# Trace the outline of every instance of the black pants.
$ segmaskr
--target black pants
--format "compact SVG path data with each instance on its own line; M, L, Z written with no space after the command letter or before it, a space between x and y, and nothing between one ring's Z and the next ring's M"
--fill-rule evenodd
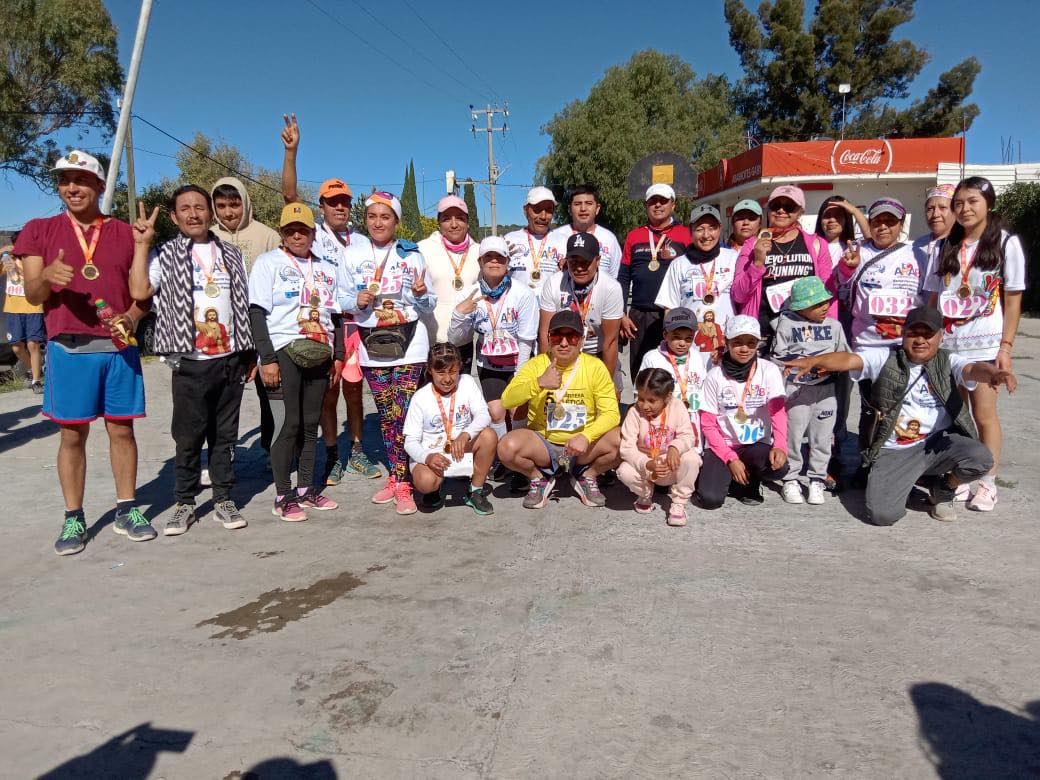
M260 407L260 441L262 449L269 454L274 435L274 421L267 389L263 383L259 370L254 382Z
M275 389L267 388L274 422L274 435L270 452L270 459L277 495L282 496L292 489L290 477L294 455L298 457L298 487L312 487L316 444L321 411L325 392L329 385L329 363L306 369L296 365L282 348L276 353L281 376L281 385Z
M706 509L716 509L722 506L732 484L732 475L727 465L709 449L705 451L704 458L698 477L695 496L699 505ZM778 480L787 474L789 468L786 463L780 470L774 470L769 462L770 445L764 442L759 442L751 445L737 446L734 450L749 472L748 486L739 486L741 490L754 494L759 490L762 479Z
M505 388L515 375L515 371L498 371L493 369L483 368L478 366L478 378L480 382L484 398L487 402L500 399Z
M628 311L628 316L633 322L637 328L635 337L628 342L630 370L630 377L633 383L645 354L658 347L663 338L663 309L643 310L633 308Z
M871 398L872 386L871 380L864 379L858 382L858 387L860 395L860 415L858 427L859 446L861 451L865 449L869 446L868 437L875 416L869 405L869 399Z
M203 444L209 442L209 467L214 501L228 501L234 480L233 453L238 436L240 407L245 380L254 360L252 353L237 353L226 357L207 360L181 359L172 376L172 395L173 405L171 433L175 443L175 498L178 503L193 504L200 489L201 455Z

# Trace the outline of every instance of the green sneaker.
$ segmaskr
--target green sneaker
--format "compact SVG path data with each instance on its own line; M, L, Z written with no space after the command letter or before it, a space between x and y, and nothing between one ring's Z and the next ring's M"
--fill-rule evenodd
M475 489L471 487L466 496L464 502L467 506L471 507L477 515L485 516L493 514L494 510L492 505L485 494L482 487Z
M351 455L346 464L345 469L350 473L372 479L380 478L382 473L378 466L372 462L362 450L359 448L352 451Z
M137 507L133 507L126 515L117 515L113 528L115 532L126 536L132 541L138 542L151 540L157 537L157 533L148 520Z
M54 546L55 553L62 556L75 554L80 552L85 548L86 540L86 532L83 515L74 515L65 518L62 531Z
M326 486L334 486L339 484L342 478L344 470L344 465L341 460L337 459L331 466L331 468L327 468L327 473L325 479Z

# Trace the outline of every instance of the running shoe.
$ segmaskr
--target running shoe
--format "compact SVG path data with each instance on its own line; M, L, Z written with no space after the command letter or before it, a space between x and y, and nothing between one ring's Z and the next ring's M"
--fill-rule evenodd
M117 514L113 527L115 532L128 537L131 541L140 542L151 540L157 537L157 533L148 520L137 507L133 507L124 515Z
M288 522L296 522L305 521L307 517L298 500L298 496L293 492L285 495L281 500L276 500L272 513L276 516Z
M345 466L342 461L337 459L329 465L329 461L326 462L326 472L324 481L326 486L336 486L341 482Z
M555 478L544 478L540 477L530 481L528 492L523 501L523 507L529 509L542 509L547 505L550 495L555 484Z
M163 532L165 536L175 536L184 534L195 520L195 508L194 504L177 503L174 509L173 515L166 520Z
M366 478L375 479L382 477L382 472L378 466L372 462L360 448L356 448L352 453L346 464L343 465L342 470L348 473L355 474Z
M475 488L471 486L464 500L465 504L473 509L476 514L484 516L493 514L494 510L492 505L487 497L484 493L482 488Z
M75 554L81 552L85 547L87 538L84 517L80 514L65 517L62 530L54 545L55 553L62 556Z
M396 513L400 515L409 515L414 513L418 510L412 495L412 488L411 484L405 481L401 481L395 484L394 495Z
M988 512L993 510L997 502L997 492L995 484L990 484L985 481L980 480L975 493L967 505L970 510L984 512Z
M653 504L651 499L647 497L640 497L635 500L633 507L636 512L642 514L647 514L651 512L653 508Z
M304 495L299 497L299 501L302 507L306 509L313 509L321 511L333 510L338 508L338 503L333 500L326 497L319 491L312 486Z
M40 380L32 381L30 386L33 393L37 395L42 395L44 391L43 382Z
M667 525L676 527L685 526L687 522L687 514L685 506L681 504L673 503L669 510L667 517Z
M240 512L236 504L230 500L216 502L214 509L214 519L222 524L225 529L233 530L243 528L247 526L247 522Z
M801 504L805 502L801 491L801 486L798 480L793 479L783 482L782 495L783 499L786 503L793 504Z
M385 504L395 501L396 493L396 480L392 475L388 475L382 488L372 497L371 502L378 504Z
M592 507L600 507L605 506L605 498L601 491L596 478L590 477L581 477L571 476L571 483L578 497L584 505Z
M824 487L824 482L817 480L811 480L808 489L807 503L811 505L821 505L825 502Z

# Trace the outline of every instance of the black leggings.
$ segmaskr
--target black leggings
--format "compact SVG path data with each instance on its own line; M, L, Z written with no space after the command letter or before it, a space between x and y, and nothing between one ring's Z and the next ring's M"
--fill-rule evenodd
M722 506L731 486L732 478L729 468L712 450L706 449L696 485L696 498L700 506L705 509L716 509ZM748 486L739 486L739 493L757 494L762 479L773 480L781 479L789 470L788 464L775 471L769 462L770 445L764 442L754 444L734 447L734 451L747 468L748 474Z
M275 389L266 389L275 425L270 453L271 466L278 497L292 490L291 477L292 462L295 455L299 456L297 486L307 488L312 486L315 452L319 422L324 395L329 383L329 362L313 368L302 368L296 365L282 348L276 354L281 375L281 385Z

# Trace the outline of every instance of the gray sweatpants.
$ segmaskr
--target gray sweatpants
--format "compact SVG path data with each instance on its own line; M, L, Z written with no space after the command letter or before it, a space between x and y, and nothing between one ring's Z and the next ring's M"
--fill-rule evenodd
M788 420L788 457L790 468L785 480L797 480L802 470L802 442L808 432L809 448L809 465L807 475L810 480L825 481L832 448L832 437L835 425L837 405L836 388L832 381L823 384L797 386L788 394L786 405Z
M987 447L979 441L956 433L941 431L928 437L924 443L899 449L883 449L870 469L866 492L867 520L874 525L887 526L894 524L906 514L906 501L917 480L923 476L938 476L951 473L962 482L973 481L985 475L993 465L993 457Z

